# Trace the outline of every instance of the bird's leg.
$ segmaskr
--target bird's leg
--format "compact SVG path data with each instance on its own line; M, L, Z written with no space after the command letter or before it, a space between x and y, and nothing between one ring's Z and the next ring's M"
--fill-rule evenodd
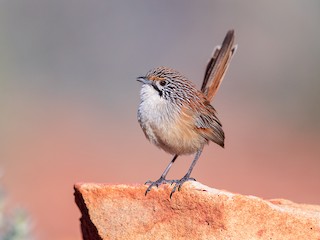
M160 177L158 180L153 182L153 181L148 180L145 184L150 184L145 193L145 196L151 190L153 186L159 187L161 184L168 183L172 184L178 181L179 180L169 180L165 179L165 178L169 171L172 165L175 161L177 159L178 155L175 155Z
M190 178L190 175L194 167L202 152L203 148L199 149L201 150L198 150L194 158L188 171L185 175L185 176L180 179L181 180L175 181L175 185L171 192L170 197L170 199L175 191L176 191L177 187L179 192L180 190L182 185L187 181L197 181L193 178Z

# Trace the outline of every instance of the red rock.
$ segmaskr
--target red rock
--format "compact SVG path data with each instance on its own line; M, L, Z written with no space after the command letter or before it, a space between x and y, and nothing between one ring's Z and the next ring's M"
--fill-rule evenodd
M168 185L164 185L158 188L154 188L145 196L146 185L114 185L87 183L80 183L75 185L75 200L82 214L81 221L82 234L84 240L109 239L232 239L238 240L247 239L312 240L320 240L320 206L314 205L297 204L287 200L277 199L268 201L257 197L240 195L207 187L197 182L188 182L183 185L180 192L173 193L172 199L169 198L172 187Z

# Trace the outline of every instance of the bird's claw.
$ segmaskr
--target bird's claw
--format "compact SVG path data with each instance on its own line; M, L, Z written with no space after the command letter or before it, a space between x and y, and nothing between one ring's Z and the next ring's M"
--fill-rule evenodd
M178 189L179 192L181 188L184 183L188 181L196 181L196 179L192 178L191 178L187 175L184 176L184 177L179 180L168 180L163 177L160 177L157 181L153 181L149 180L144 184L149 185L145 193L146 196L150 190L151 192L152 187L154 187L154 186L158 188L160 185L164 184L168 184L172 185L175 184L170 194L170 198L171 198L174 192Z
M170 199L171 199L173 194L177 189L177 187L179 192L181 188L184 183L188 181L196 181L196 179L192 178L191 178L187 175L184 176L184 177L179 180L177 180L175 181L175 185L170 194Z
M168 184L172 185L172 184L177 182L180 180L168 180L163 177L160 177L157 181L153 181L149 180L144 184L148 185L149 185L149 186L146 191L145 194L146 196L147 194L154 186L158 188L160 185L164 184Z

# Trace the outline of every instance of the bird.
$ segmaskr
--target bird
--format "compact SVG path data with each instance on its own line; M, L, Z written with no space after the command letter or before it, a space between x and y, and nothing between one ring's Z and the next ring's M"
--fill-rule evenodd
M147 181L148 188L146 189L145 196L154 187L158 187L163 184L175 184L170 194L170 199L176 190L180 191L183 184L187 181L196 181L190 175L200 156L204 147L211 141L224 148L225 136L221 122L218 118L216 110L210 103L217 92L219 88L233 56L238 46L234 44L235 35L233 30L229 30L226 35L221 46L216 46L206 67L203 82L200 90L187 78L175 69L163 66L152 69L146 75L138 77L136 80L142 83L140 94L140 102L137 115L138 121L147 139L152 143L169 154L173 155L172 159L165 169L158 180L154 181ZM181 179L175 180L165 179L168 173L173 164L180 155L188 155L195 154L194 158L187 172Z

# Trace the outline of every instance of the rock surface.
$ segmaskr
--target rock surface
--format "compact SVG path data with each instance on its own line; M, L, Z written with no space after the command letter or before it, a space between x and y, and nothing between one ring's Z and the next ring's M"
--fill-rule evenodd
M306 240L320 240L320 206L314 205L297 204L287 200L277 199L267 201L257 197L235 194L210 188L197 182L188 182L183 185L180 192L173 193L172 199L169 198L172 187L168 185L164 185L158 188L154 188L145 196L146 185L116 185L81 183L75 185L75 200L82 214L81 221L82 234L84 240L109 239L233 239L265 239L272 240L279 239L284 240L288 239L295 240L301 239Z

